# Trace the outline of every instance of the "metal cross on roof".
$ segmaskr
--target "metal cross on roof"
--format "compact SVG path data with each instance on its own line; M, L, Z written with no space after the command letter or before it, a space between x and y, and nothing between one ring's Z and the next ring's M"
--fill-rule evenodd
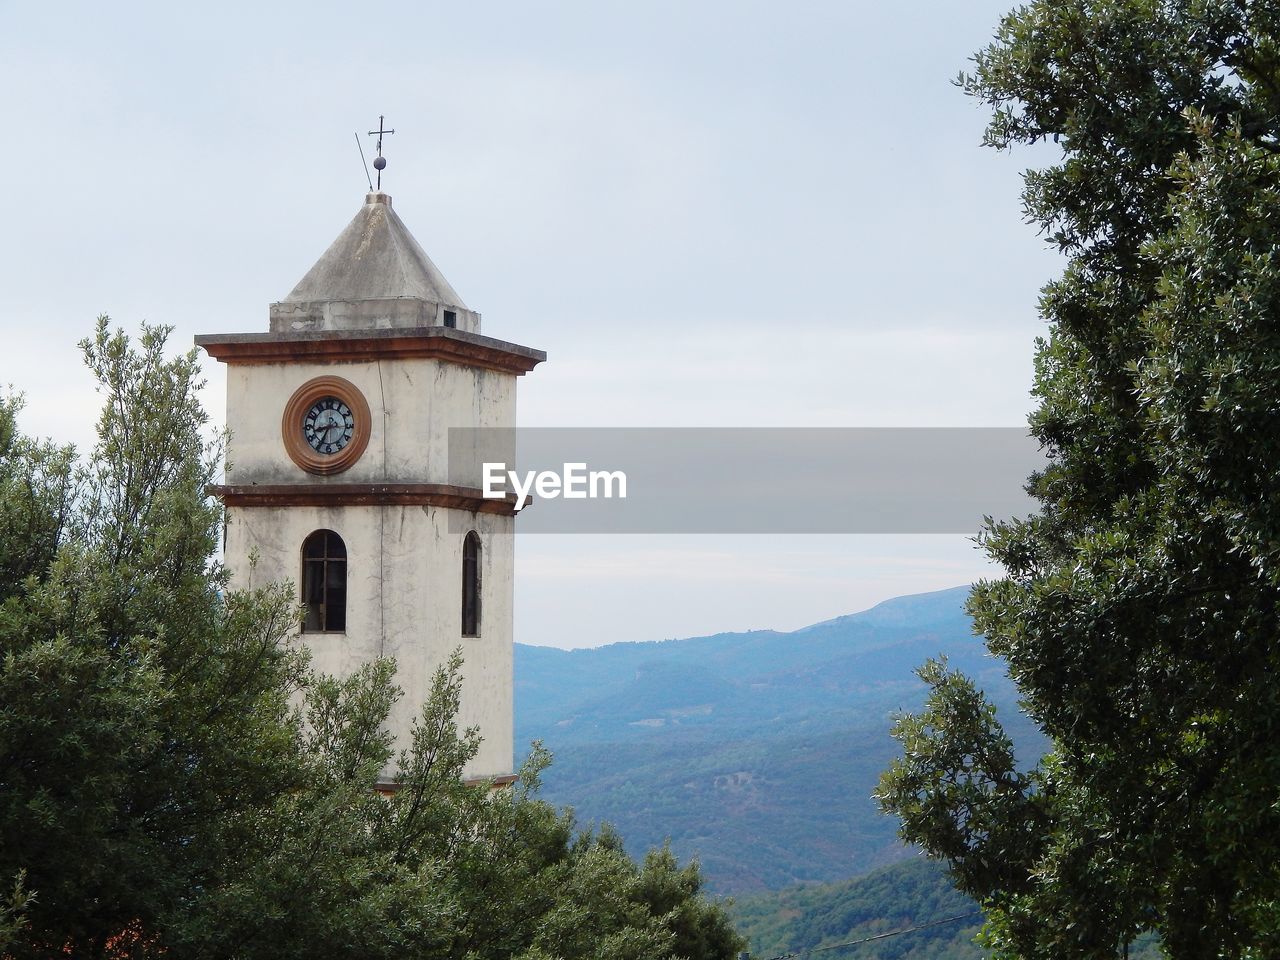
M379 120L379 128L375 131L369 131L368 135L378 137L376 144L377 156L374 161L374 166L377 171L377 189L380 190L381 186L381 172L386 166L386 160L382 155L382 139L385 134L395 134L394 129L385 129L384 116L380 115Z

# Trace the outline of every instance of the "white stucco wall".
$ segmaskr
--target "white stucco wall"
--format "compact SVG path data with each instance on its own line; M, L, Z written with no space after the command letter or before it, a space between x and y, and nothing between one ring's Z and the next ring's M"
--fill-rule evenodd
M466 777L510 774L513 763L512 625L514 518L429 506L228 507L224 558L237 586L261 586L270 582L301 581L301 544L312 531L329 528L344 538L348 559L346 631L332 634L302 633L319 671L341 675L376 657L389 656L397 660L397 683L405 692L390 720L399 747L409 744L408 731L428 692L432 674L454 648L461 647L465 661L459 727L479 726L484 741ZM449 426L515 426L515 376L429 359L343 364L231 365L228 370L227 422L230 429L227 484L449 482L446 457ZM281 413L297 386L319 375L338 375L352 382L367 398L372 418L370 443L358 462L345 472L329 477L314 477L295 465L286 452L281 437ZM481 636L461 637L462 543L469 528L481 536Z
M515 427L515 375L433 359L407 359L345 364L293 363L229 366L227 381L227 423L231 433L228 448L227 484L307 482L449 482L447 458L449 427ZM299 386L322 374L341 376L356 385L369 404L372 418L370 443L358 462L342 473L327 478L308 475L289 458L282 443L281 417L288 400ZM481 487L481 478L477 475L472 485Z
M463 533L450 532L448 515L457 511L421 506L301 507L238 508L228 511L225 557L236 586L253 587L281 581L301 582L301 544L314 530L329 529L341 535L347 550L347 629L341 633L300 633L312 652L317 671L342 676L374 658L388 656L397 659L397 684L406 692L392 714L391 727L399 747L408 746L408 732L427 695L434 670L459 646L465 659L459 727L479 725L484 741L466 776L502 775L511 772L513 757L512 650L513 518L486 514L466 514L467 524L481 536L481 636L474 638L461 636L461 581ZM254 552L258 559L252 567L246 560Z

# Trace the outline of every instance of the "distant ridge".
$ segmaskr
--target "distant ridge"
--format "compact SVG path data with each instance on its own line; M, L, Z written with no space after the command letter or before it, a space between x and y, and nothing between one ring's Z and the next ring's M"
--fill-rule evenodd
M958 599L961 607L971 588L970 584L888 599L860 612L841 616L798 629L794 633L802 633L855 621L882 624L913 622L919 627L933 619L944 621L954 616Z

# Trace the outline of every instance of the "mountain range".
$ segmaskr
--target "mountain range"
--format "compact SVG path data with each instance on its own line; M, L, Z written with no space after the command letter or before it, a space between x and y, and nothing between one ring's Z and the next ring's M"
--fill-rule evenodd
M925 688L912 671L927 658L941 656L976 680L994 701L1024 760L1034 760L1042 746L1037 731L1016 708L1016 694L999 661L989 657L963 609L968 586L889 600L871 609L789 632L758 631L570 650L516 645L516 744L540 739L556 758L544 777L543 798L573 807L581 823L610 821L635 855L668 841L680 858L698 857L712 892L742 894L846 879L912 855L896 837L896 822L880 814L871 796L879 775L898 750L889 733L894 714L920 708Z

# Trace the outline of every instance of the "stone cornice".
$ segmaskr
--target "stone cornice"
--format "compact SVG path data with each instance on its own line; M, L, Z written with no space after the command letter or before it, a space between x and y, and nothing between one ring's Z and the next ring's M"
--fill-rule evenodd
M309 482L310 483L210 485L207 492L230 507L250 507L424 505L464 510L470 512L514 516L516 512L514 496L503 499L485 498L480 489L449 484L423 483L393 483Z
M442 326L410 329L330 330L274 333L213 334L196 336L195 343L215 359L231 364L267 364L305 361L327 363L364 362L386 359L431 358L518 375L526 374L547 357L544 351Z

